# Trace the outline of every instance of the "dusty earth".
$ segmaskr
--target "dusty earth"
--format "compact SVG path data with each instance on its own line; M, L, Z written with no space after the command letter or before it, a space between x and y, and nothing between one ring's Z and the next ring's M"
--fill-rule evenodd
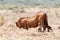
M37 7L34 7L30 8L25 8L25 11L27 12L21 13L17 12L19 13L12 12L12 10L2 10L1 8L0 13L0 15L3 15L4 17L4 22L2 26L0 26L0 40L60 40L60 29L57 28L60 26L60 8L41 8ZM17 28L15 24L17 20L21 17L30 17L36 14L38 11L42 11L45 12L48 16L48 21L50 26L52 27L53 31L54 32L38 32L38 28L29 28L29 30L26 30L22 28L23 29L19 29L18 26ZM39 27L39 26L38 25L38 27Z

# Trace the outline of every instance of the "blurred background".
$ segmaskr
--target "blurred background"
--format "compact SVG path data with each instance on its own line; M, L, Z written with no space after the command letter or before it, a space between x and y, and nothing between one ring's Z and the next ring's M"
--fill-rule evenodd
M0 5L12 5L25 6L60 6L60 0L0 0Z
M60 29L57 28L60 27L60 0L0 0L0 40L60 40ZM20 29L16 26L16 22L17 22L19 18L24 17L31 17L35 15L36 15L37 11L38 12L41 11L42 11L47 14L48 18L48 22L51 27L52 27L53 31L54 32L38 32L38 28L29 28L29 30L21 29ZM38 27L40 27L39 25Z

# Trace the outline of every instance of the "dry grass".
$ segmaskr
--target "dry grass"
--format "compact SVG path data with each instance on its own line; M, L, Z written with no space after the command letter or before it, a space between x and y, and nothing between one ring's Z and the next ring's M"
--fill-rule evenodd
M19 12L17 9L14 8L14 10L18 11L18 13L15 12L15 11L13 12L13 10L6 10L5 9L3 10L2 9L0 10L0 14L4 16L4 24L2 26L0 26L0 40L60 40L60 29L57 28L60 26L59 24L60 24L60 8L40 8L40 7L29 7L29 8L21 8L26 11L24 13ZM48 16L48 21L50 26L52 26L53 32L38 32L38 28L29 28L29 30L25 30L25 29L19 29L18 27L16 27L15 23L20 17L26 17L27 15L29 17L35 15L38 11L43 11L43 12L47 13ZM18 8L20 10L20 9ZM56 13L58 13L56 14ZM56 16L57 16L57 17ZM59 17L58 17L59 16ZM57 19L58 18L58 19Z

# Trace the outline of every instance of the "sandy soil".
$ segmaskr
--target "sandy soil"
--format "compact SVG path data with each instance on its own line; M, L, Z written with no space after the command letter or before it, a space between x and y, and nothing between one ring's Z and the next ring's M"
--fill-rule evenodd
M34 8L25 8L25 11L27 12L23 13L15 13L11 11L13 10L0 10L0 15L3 15L4 17L4 23L1 27L0 25L0 40L60 40L60 29L57 28L60 26L60 8L42 8L36 7ZM52 26L53 32L38 32L38 28L29 28L29 30L21 29L20 30L17 26L16 28L15 22L21 17L30 17L36 14L38 11L42 11L46 13L48 16L48 21L50 26Z

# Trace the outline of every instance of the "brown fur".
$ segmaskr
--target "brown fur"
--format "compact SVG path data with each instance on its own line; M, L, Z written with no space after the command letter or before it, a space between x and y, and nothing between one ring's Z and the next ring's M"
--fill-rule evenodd
M41 27L43 27L43 31L45 31L46 30L46 27L48 29L48 32L52 28L48 25L47 15L44 12L39 12L34 16L33 17L28 17L28 18L21 18L16 22L16 26L18 26L20 28L28 29L28 28L35 28L35 27L38 27L38 22L40 26L40 29L41 29ZM41 31L41 30L40 31Z
M20 18L16 23L16 25L17 27L26 29L27 24L26 26L26 20L24 18Z
M43 26L43 33L46 29L47 28L49 33L50 29L52 31L51 25L50 27L48 24L47 14L43 12L39 12L37 13L39 16L38 20L40 24L40 28L38 30L40 31Z
M60 27L57 28L60 29Z

